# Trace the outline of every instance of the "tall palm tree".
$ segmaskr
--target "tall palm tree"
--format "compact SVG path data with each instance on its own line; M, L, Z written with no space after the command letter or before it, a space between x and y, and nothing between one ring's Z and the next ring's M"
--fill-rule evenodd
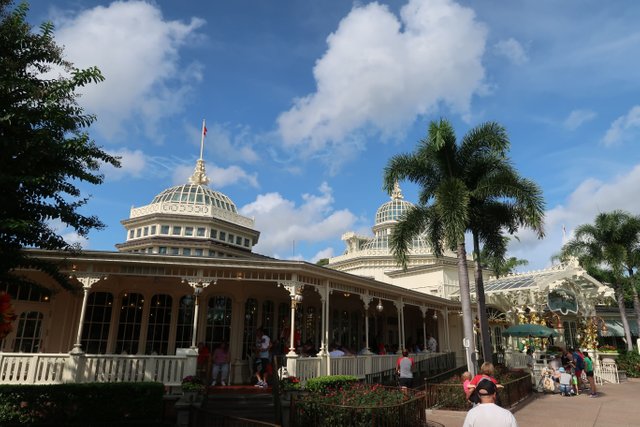
M421 141L414 153L394 156L385 168L384 187L390 193L396 181L406 179L416 183L421 187L418 205L411 209L396 226L391 237L391 246L395 257L402 266L406 268L410 243L415 235L424 234L437 256L441 255L445 246L456 251L463 320L464 337L473 345L473 321L471 311L465 237L465 231L471 231L474 236L474 248L479 253L479 245L482 240L493 253L504 252L504 244L499 231L505 226L509 231L515 230L527 212L535 212L542 216L543 204L540 194L535 195L536 204L523 206L508 200L522 192L522 184L527 182L517 176L506 156L510 143L502 126L490 121L471 130L458 146L453 128L447 120L430 123L427 138ZM477 264L476 285L483 338L483 349L486 359L491 352L482 281L477 278L483 272ZM468 359L469 369L474 370L473 362Z
M638 232L640 228L639 219L624 211L617 210L610 212L601 213L597 215L593 224L584 224L577 227L573 238L562 247L562 257L576 256L582 266L586 268L588 272L597 278L606 280L614 289L617 303L626 338L628 351L634 350L624 302L625 285L633 280L633 268L631 262L633 256L632 249L638 245Z

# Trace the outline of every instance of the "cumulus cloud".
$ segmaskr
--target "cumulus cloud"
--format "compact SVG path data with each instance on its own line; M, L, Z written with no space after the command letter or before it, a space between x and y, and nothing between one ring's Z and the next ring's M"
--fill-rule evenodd
M246 184L257 189L259 186L257 173L249 173L240 167L234 165L224 168L209 165L206 166L206 173L210 180L209 187L218 189L235 184ZM188 183L189 177L193 174L195 166L195 160L192 165L184 164L174 167L172 180L175 185Z
M322 259L326 259L330 258L334 256L334 252L333 248L329 247L330 248L326 248L319 251L311 258L310 262L315 263Z
M497 55L506 57L508 59L513 63L517 65L521 65L529 61L529 59L522 45L518 41L513 38L510 38L505 40L501 40L494 45L494 51Z
M106 165L103 169L103 172L108 180L119 180L127 176L137 178L141 176L147 164L147 160L145 154L140 150L133 150L123 149L113 151L107 150L109 154L120 157L121 166L120 168L116 168L110 165Z
M630 109L628 113L616 119L607 131L602 141L605 146L610 146L640 138L640 106L636 105Z
M531 267L540 268L550 265L550 256L559 252L563 244L572 237L573 230L579 225L592 222L598 213L619 209L634 213L640 212L640 198L628 196L632 194L637 194L637 190L640 186L640 163L629 172L615 177L609 183L590 178L582 182L570 195L565 202L551 209L546 212L545 221L546 238L539 241L531 231L524 231L519 234L520 242L512 240L510 247L510 253L520 258L529 259ZM563 236L563 226L566 230L566 236Z
M325 182L318 188L319 194L302 194L302 204L297 206L295 202L284 198L278 193L268 193L259 195L255 201L244 206L239 210L243 215L255 218L256 228L262 231L259 242L254 249L258 253L277 257L280 253L288 253L291 249L293 242L319 242L338 237L353 226L356 221L356 216L347 209L335 210L333 206L334 200L331 187Z
M63 13L55 19L57 31L55 36L58 43L64 46L66 58L79 68L98 66L106 80L102 83L82 88L80 102L89 112L97 114L98 118L95 128L108 138L112 138L120 133L125 122L136 121L141 123L148 135L157 137L155 130L158 121L181 110L192 83L201 80L201 64L181 64L179 51L187 42L197 36L196 30L204 24L204 20L193 18L188 22L164 20L159 6L143 1L116 1L107 6L99 6L76 13Z
M419 115L435 110L441 103L462 114L468 114L472 96L483 90L485 71L481 61L485 48L487 30L483 24L478 22L473 11L450 0L411 0L401 9L399 17L392 13L387 6L376 3L354 7L327 40L328 48L313 69L317 91L294 101L294 107L278 116L278 128L286 146L314 152L342 144L350 144L348 136L363 129L378 132L384 137L396 136Z
M597 115L594 111L590 110L582 109L576 109L578 110L573 110L565 120L563 124L566 129L571 130L575 130L583 124L594 119Z

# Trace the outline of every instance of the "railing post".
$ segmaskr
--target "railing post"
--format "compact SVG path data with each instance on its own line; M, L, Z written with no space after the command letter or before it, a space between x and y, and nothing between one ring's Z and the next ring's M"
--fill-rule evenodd
M186 360L184 365L184 369L183 376L196 376L197 372L197 354L198 356L197 348L190 348L185 351L186 356Z
M62 378L63 383L80 383L84 381L83 371L86 359L84 353L80 351L78 347L74 347L74 350L68 355L65 363L64 370Z

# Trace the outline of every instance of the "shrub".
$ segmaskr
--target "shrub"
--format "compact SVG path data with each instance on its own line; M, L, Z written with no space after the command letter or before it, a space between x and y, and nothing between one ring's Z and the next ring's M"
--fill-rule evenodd
M318 393L325 394L331 390L339 389L359 381L357 377L346 375L336 375L332 376L323 376L309 379L306 383L305 389L313 393Z
M396 388L350 382L341 387L330 389L326 394L314 393L300 398L295 405L294 425L334 426L342 426L367 427L372 425L389 426L395 425L412 426L423 425L424 403L423 393L410 390L406 393Z
M617 357L616 362L619 368L620 369L625 371L627 376L630 377L636 378L640 377L640 354L636 351L632 351L630 352L623 352Z
M25 424L36 425L98 426L121 425L140 423L158 423L162 415L164 388L162 383L92 383L88 384L26 385L0 385L0 425L7 426Z

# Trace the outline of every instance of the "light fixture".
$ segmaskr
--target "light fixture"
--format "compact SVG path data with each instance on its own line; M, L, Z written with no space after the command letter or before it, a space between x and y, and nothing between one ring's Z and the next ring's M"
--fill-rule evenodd
M438 318L437 312L434 311L433 317L432 315L433 320L437 320Z
M294 298L295 302L297 303L301 303L303 300L303 296L301 294L297 293L296 294Z
M384 306L382 304L380 298L376 307L376 308L378 312L382 312L384 310Z
M344 297L348 298L348 296L349 298L351 294L347 292L345 292L344 295Z

